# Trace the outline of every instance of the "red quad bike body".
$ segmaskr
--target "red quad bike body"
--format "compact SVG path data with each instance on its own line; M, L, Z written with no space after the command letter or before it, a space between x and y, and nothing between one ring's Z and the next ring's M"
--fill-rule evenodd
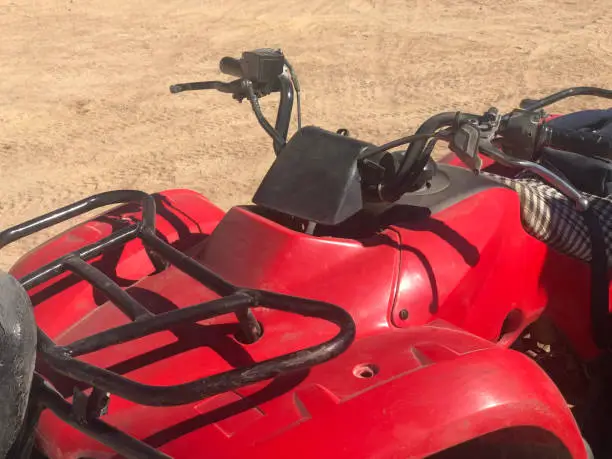
M243 457L346 457L423 457L491 432L512 427L543 429L555 437L577 458L584 457L581 437L561 395L539 367L527 357L505 348L517 333L542 312L549 298L541 272L550 255L545 245L525 233L521 228L518 197L512 190L492 188L474 194L433 215L434 229L392 226L367 241L321 238L292 231L239 206L224 214L198 194L182 190L166 191L168 219L160 215L157 228L172 242L185 238L197 242L187 249L194 258L237 285L276 291L340 304L356 319L356 342L342 355L307 372L218 395L197 403L168 408L147 407L112 398L106 420L110 424L150 443L172 457ZM255 313L264 327L264 336L254 344L244 345L224 335L203 336L181 350L173 333L164 332L91 354L82 359L106 368L127 363L125 377L155 385L178 384L242 364L311 345L331 335L329 325L283 312L261 310ZM82 281L35 305L36 322L59 344L65 344L128 321L113 305L96 302L91 287ZM133 282L127 290L149 297L159 312L212 299L214 294L173 267L154 275L143 248L128 243L116 265L116 276ZM40 440L46 454L53 458L108 457L108 449L56 419L52 413L44 412L39 424ZM65 253L110 234L110 225L93 221L62 235L21 260L12 271L18 277ZM208 324L234 323L234 317L218 317ZM50 288L49 284L31 291L34 298ZM556 282L574 282L560 277Z
M118 454L102 443L120 430L170 457L251 458L370 458L471 457L552 457L582 459L589 457L579 427L559 388L534 360L511 347L526 329L546 313L569 340L581 359L590 360L601 352L593 342L588 303L590 279L588 265L553 250L523 229L520 202L517 192L467 170L460 161L446 157L428 186L396 200L389 220L373 232L337 234L330 229L314 233L297 229L257 206L237 206L225 213L198 193L180 188L156 194L156 235L232 285L338 305L353 318L356 333L350 348L328 361L212 395L193 402L146 405L111 394L107 412L98 419L84 420L78 413L43 410L36 428L36 446L47 458L112 458ZM263 331L254 343L243 338L235 314L221 314L75 356L78 360L108 369L140 384L170 386L244 367L330 340L338 328L323 320L262 306L251 309ZM167 314L218 298L218 293L173 264L160 268L138 238L87 260L155 315ZM29 289L37 325L57 345L66 346L131 321L108 296L74 274L58 272ZM64 255L111 236L126 223L143 221L142 207L125 204L58 236L24 256L10 271L20 280ZM73 407L90 387L56 374L43 363L37 369ZM97 440L82 432L79 423L97 431ZM485 158L485 170L493 164Z

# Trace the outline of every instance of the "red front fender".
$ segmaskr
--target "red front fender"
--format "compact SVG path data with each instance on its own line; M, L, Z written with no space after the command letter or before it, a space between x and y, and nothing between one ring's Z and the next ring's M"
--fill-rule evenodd
M285 381L264 382L206 399L194 404L168 408L156 408L128 404L116 399L106 420L114 426L148 442L176 459L206 456L217 459L243 457L268 458L417 458L424 457L503 429L534 427L538 432L546 432L567 454L558 457L583 459L587 457L579 430L561 394L543 371L525 355L499 347L468 333L439 323L360 338L343 354L302 374L286 375ZM44 412L39 425L38 440L50 458L108 457L108 449L61 423L52 414ZM490 455L486 454L466 456L481 459ZM373 369L368 373L359 373L364 366Z
M477 343L472 336L462 332L446 330L442 333L432 333L434 327L421 327L412 338L421 335L410 347L396 348L407 338L389 335L371 338L390 350L382 358L378 355L381 369L392 364L390 360L405 358L406 350L416 355L424 366L397 374L360 393L335 402L324 402L317 390L297 389L296 394L310 413L311 419L252 450L254 457L280 457L278 451L290 451L293 458L414 458L427 456L489 433L509 428L535 427L551 434L558 439L573 459L582 459L587 457L580 432L562 396L544 372L530 359L517 352L494 347L456 355L457 350L470 342ZM354 358L350 350L333 364L342 365L341 360ZM353 352L364 348L357 343ZM366 351L360 358L369 359Z

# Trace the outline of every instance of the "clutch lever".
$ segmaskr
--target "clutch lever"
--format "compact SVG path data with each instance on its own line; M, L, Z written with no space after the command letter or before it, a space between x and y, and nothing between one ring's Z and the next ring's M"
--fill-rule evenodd
M523 168L537 175L549 183L567 197L574 202L576 210L583 212L588 209L589 203L587 199L579 190L566 180L538 163L522 159L515 158L504 153L487 139L482 139L479 143L479 150L501 164L510 167L516 167Z

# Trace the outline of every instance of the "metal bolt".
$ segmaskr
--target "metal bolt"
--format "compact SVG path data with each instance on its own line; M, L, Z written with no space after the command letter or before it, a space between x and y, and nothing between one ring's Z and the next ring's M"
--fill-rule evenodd
M408 317L408 311L406 309L402 309L399 313L399 316L401 320L406 320Z

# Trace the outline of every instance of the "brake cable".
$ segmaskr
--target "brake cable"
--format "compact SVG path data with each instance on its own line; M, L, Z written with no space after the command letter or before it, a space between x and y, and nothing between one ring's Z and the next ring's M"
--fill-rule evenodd
M271 138L282 148L286 143L286 141L270 123L265 117L261 109L258 98L254 91L252 82L246 79L242 79L242 87L246 93L251 105L253 111L260 125Z
M285 57L285 64L289 71L294 88L296 93L297 111L297 120L298 130L301 129L302 122L301 113L301 89L297 75L289 61Z

